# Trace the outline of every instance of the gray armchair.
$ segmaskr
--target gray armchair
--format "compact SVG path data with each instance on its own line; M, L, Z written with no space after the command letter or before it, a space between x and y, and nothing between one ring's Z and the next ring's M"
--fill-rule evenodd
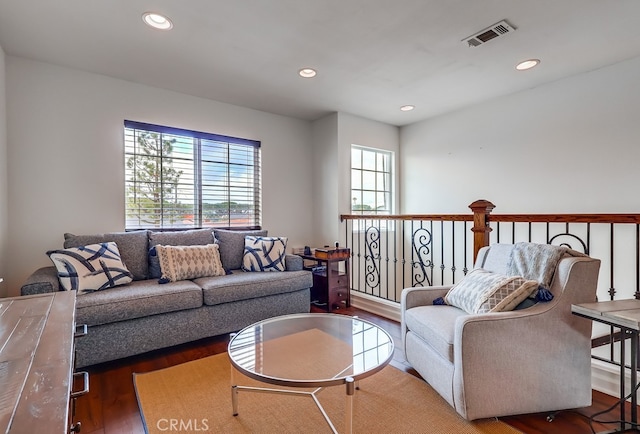
M403 290L401 304L401 330L406 359L427 382L463 417L469 420L583 407L591 405L591 321L571 314L571 304L595 301L600 260L590 258L564 255L558 263L550 287L554 299L525 309L502 312L470 314L454 306L433 305L434 299L444 296L450 287L431 287L409 288ZM480 250L475 266L497 273L507 274L507 267L513 245L495 244Z

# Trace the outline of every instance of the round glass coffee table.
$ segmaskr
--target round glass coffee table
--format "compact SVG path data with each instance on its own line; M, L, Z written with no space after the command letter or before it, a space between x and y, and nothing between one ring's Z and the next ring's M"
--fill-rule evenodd
M316 396L324 387L344 385L346 390L345 432L352 433L353 399L357 381L372 375L385 367L391 360L394 349L392 338L384 329L368 321L349 316L323 313L287 315L264 320L247 327L232 337L228 346L228 353L231 364L231 383L233 414L238 415L238 392L243 391L306 395L313 399L333 432L337 431ZM301 388L316 388L312 392L243 386L236 384L235 370L254 380L278 386Z

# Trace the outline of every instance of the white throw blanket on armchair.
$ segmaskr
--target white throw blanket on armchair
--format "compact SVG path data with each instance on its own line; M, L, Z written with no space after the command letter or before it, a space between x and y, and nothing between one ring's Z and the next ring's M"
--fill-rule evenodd
M554 272L560 259L565 255L580 257L586 255L565 246L557 246L546 244L542 244L523 242L519 242L514 245L508 266L509 274L515 276L521 276L529 280L535 280L539 282L541 288L548 290L551 284ZM537 291L531 296L534 297L537 295Z

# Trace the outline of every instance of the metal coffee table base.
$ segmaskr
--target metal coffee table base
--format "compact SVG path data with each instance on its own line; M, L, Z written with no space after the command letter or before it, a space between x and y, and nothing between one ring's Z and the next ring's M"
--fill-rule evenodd
M313 400L331 429L333 433L337 434L338 432L321 404L316 395L325 388L320 386L311 392L255 387L235 385L235 369L232 365L231 370L231 388L232 398L233 416L238 416L238 391L245 391L263 393L270 393L290 395L310 396ZM356 385L352 377L345 377L346 397L345 420L345 433L352 434L353 408L353 397L355 393ZM311 386L302 384L300 387L309 387ZM312 387L318 385L316 382Z

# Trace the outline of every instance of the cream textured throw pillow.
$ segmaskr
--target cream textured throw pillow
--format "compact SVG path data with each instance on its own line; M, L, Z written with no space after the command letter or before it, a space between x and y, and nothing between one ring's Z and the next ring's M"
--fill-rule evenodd
M470 314L507 311L512 310L538 288L538 282L534 280L527 280L519 276L507 276L481 269L474 269L458 283L451 288L444 298L446 303L464 310Z
M217 244L209 244L207 245L181 246L170 246L156 245L156 251L159 259L162 276L159 283L165 283L202 277L217 276L221 276L226 274L220 259L219 248Z

